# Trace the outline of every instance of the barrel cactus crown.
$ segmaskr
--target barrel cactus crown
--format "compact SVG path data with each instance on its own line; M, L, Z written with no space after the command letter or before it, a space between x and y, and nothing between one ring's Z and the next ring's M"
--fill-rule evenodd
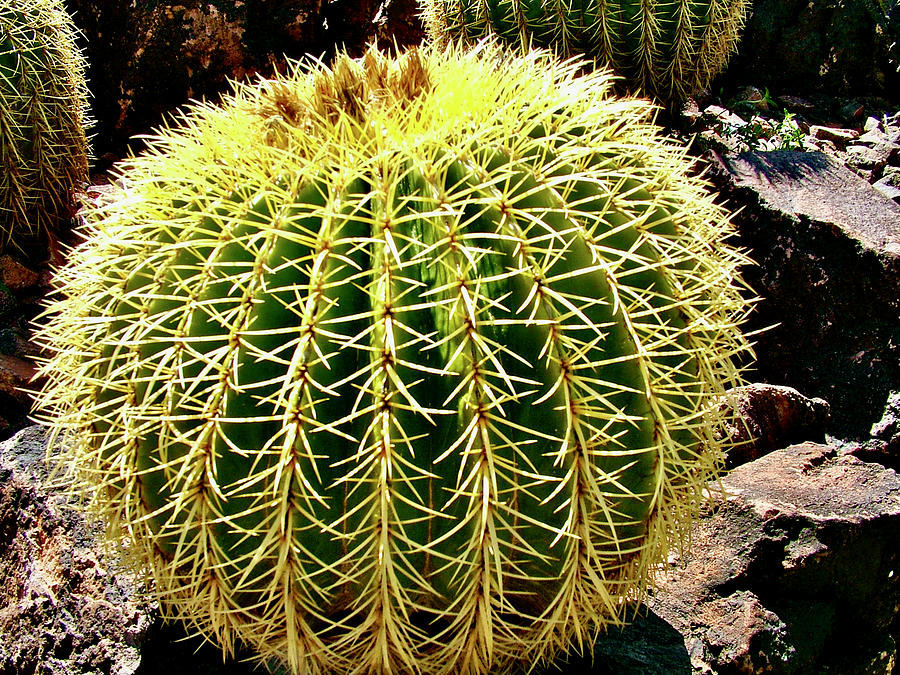
M154 574L162 606L229 650L238 639L299 673L488 673L542 660L621 617L622 603L637 596L698 503L717 462L715 415L708 401L740 378L732 357L749 349L737 326L747 312L735 273L743 255L722 242L731 232L726 216L690 174L682 150L657 135L648 102L612 98L608 74L577 75L577 66L538 51L516 59L493 45L470 51L411 50L393 59L376 50L239 88L219 106L196 106L185 113L180 131L161 130L145 152L120 169L119 191L88 212L89 237L58 276L57 297L43 318L40 339L53 354L43 366L42 416L56 429L63 461L112 528Z
M59 0L0 0L0 250L23 248L55 229L74 213L74 195L76 188L88 180L87 143L85 133L87 102L87 91L84 75L85 64L76 43L77 30Z
M451 39L472 42L490 33L509 43L551 48L564 57L580 56L592 60L598 65L611 67L629 88L674 105L707 86L712 78L720 72L735 49L739 32L751 3L747 0L599 0L595 2L563 2L559 0L420 0L425 25L430 38L441 44Z

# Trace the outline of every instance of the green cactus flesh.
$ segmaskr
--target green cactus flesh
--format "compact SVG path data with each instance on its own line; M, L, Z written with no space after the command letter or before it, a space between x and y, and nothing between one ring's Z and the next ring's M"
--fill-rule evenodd
M717 462L716 415L709 401L740 379L732 358L750 349L737 328L747 311L735 273L744 256L724 243L731 226L689 169L682 150L657 135L647 102L612 98L607 74L578 76L575 68L539 51L517 59L485 44L472 52L413 50L393 60L376 51L240 88L220 106L198 106L183 115L181 131L162 130L121 172L119 192L86 213L90 234L58 276L57 300L46 310L39 338L51 354L43 369L42 416L58 431L63 462L106 520L153 573L164 608L230 650L239 639L298 673L487 673L547 658L618 618L686 525Z
M83 73L85 65L75 42L76 29L59 0L0 0L0 170L0 248L26 248L48 232L58 230L61 222L74 214L74 192L88 177L87 143L85 135L87 91Z
M596 0L584 2L563 2L559 0L421 0L422 13L429 36L441 44L452 38L471 43L491 33L508 43L555 49L560 56L586 58L613 69L630 88L670 103L677 103L701 89L723 68L734 49L750 4L749 0Z

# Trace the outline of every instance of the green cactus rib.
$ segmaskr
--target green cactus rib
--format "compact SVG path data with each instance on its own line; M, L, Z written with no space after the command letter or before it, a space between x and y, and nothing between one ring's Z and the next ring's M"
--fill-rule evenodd
M58 229L61 222L74 214L75 189L88 181L87 142L85 132L87 121L87 89L84 77L85 64L76 44L76 29L59 0L0 0L0 169L0 250L20 248L36 238Z
M162 130L120 172L118 192L86 212L88 238L57 276L57 295L41 319L38 338L48 351L40 414L57 433L61 466L143 566L152 571L163 608L230 651L238 639L297 673L489 673L543 660L616 621L684 531L718 462L718 417L710 401L741 379L733 359L750 349L739 328L748 310L736 271L746 258L724 242L731 231L727 217L689 173L683 150L657 135L646 101L612 98L608 74L577 75L577 66L538 51L516 58L487 43L472 51L424 49L389 58L372 48L364 58L293 70L279 79L241 86L221 106L199 105L184 113L180 131Z
M734 50L750 4L749 0L453 0L421 0L422 17L429 37L440 44L455 40L472 43L488 35L496 35L506 43L554 49L560 56L586 58L614 70L629 88L668 103L678 103L707 86L712 78L721 71Z

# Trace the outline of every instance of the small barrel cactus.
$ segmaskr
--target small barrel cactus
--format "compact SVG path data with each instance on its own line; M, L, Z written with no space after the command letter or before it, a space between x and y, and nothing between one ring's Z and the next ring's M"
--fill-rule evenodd
M87 141L85 133L88 92L84 78L85 64L76 43L77 30L59 0L0 0L0 250L27 248L56 229L74 213L75 190L88 179Z
M50 350L40 402L43 418L56 429L61 460L111 528L155 577L162 606L229 650L238 639L299 673L483 674L545 659L617 619L687 524L718 461L716 408L709 400L741 379L732 359L750 349L738 327L747 312L735 271L745 257L723 242L731 230L726 216L689 172L682 150L657 135L649 102L612 98L608 74L578 75L576 66L539 51L518 58L486 43L474 51L414 49L392 59L373 48L364 56L239 87L221 106L198 105L184 113L182 129L160 131L144 152L120 168L119 192L86 212L90 234L58 276L57 296L42 319L39 340Z
M631 89L673 105L705 87L724 66L734 49L751 0L599 0L595 2L571 3L554 0L420 0L425 25L430 38L441 44L451 39L473 42L490 33L509 43L551 48L561 56L587 58L599 65L611 67Z

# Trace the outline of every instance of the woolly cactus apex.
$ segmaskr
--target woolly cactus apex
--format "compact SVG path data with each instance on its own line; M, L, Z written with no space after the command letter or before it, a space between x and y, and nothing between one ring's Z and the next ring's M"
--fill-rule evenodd
M88 179L87 143L85 135L87 92L84 76L85 64L75 42L77 30L59 0L0 0L0 168L0 249L27 247L58 228L60 223L74 213L75 188Z
M42 416L61 438L61 461L98 511L155 577L162 606L229 650L239 639L298 673L494 674L547 658L621 617L623 603L638 596L694 512L718 459L714 398L740 379L731 359L749 349L738 327L747 312L735 274L745 257L724 243L731 230L726 216L689 173L683 150L657 135L647 102L611 98L608 74L577 75L577 66L538 52L515 58L486 43L472 52L412 50L394 60L378 52L239 88L220 106L196 106L184 114L182 130L163 130L121 171L120 192L88 212L89 237L58 276L58 294L42 319L39 339L53 355L43 366Z
M671 104L677 103L708 85L711 79L720 72L735 49L738 35L750 6L750 0L598 0L594 2L563 3L558 0L502 0L494 3L481 0L420 0L424 22L430 38L441 44L454 39L471 42L493 33L508 43L551 48L564 57L581 56L592 60L598 65L611 67L628 87Z

